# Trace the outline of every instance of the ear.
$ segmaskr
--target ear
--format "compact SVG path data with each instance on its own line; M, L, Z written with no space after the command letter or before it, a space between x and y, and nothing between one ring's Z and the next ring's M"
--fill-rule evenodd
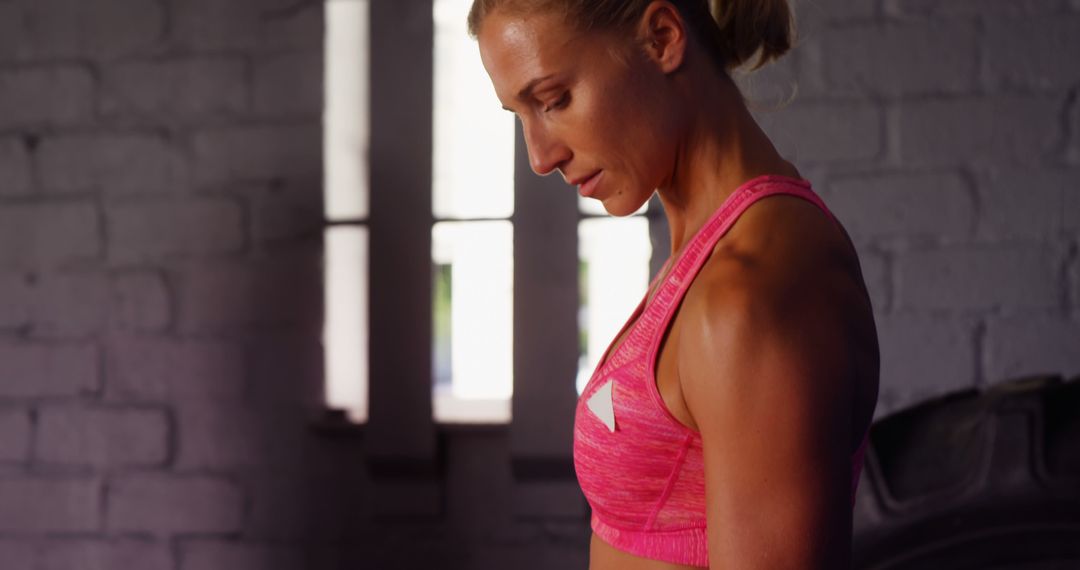
M653 0L646 8L639 23L637 32L647 56L657 63L663 73L670 73L680 68L684 60L689 38L687 24L679 10L668 0Z

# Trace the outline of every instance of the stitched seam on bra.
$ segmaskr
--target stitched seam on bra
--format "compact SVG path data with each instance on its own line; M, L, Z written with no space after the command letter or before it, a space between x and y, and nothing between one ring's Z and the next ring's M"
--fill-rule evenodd
M666 483L663 491L647 520L644 528L646 532L651 531L657 517L672 492L675 482L681 473L685 458L688 452L692 438L692 434L687 434L682 443L679 453L674 462L674 465Z

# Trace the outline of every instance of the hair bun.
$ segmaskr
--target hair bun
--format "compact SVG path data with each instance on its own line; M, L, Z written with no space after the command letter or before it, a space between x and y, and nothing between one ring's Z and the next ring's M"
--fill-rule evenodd
M787 0L708 0L709 10L716 25L716 43L725 66L728 70L740 67L752 61L751 70L757 69L769 62L777 59L789 51L793 42L795 29L791 11Z

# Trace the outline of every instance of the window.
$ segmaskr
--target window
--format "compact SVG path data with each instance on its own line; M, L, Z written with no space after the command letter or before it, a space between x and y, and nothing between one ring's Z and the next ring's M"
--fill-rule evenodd
M472 0L431 0L431 86L426 96L432 114L409 113L413 125L400 125L410 136L421 120L430 120L430 180L427 201L394 196L394 205L426 203L425 209L398 207L388 222L369 191L368 157L379 155L378 145L398 142L374 140L369 151L370 118L384 118L399 99L382 84L382 99L369 94L368 75L399 73L400 62L381 59L402 56L367 52L379 40L368 35L381 29L375 17L412 17L413 7L381 7L390 16L373 14L367 0L327 0L326 5L326 105L324 119L326 218L325 242L325 326L326 400L328 407L346 411L351 422L364 423L369 420L369 395L382 389L368 382L394 382L400 368L388 365L379 375L370 368L369 346L391 346L405 360L419 348L383 340L386 332L370 325L373 312L382 309L387 300L368 294L388 291L399 296L428 291L431 300L407 299L395 305L430 308L430 321L399 311L378 322L408 329L400 338L427 339L428 351L422 361L430 364L431 413L436 423L507 423L511 421L515 353L532 362L547 358L529 340L515 342L514 296L524 284L514 284L515 256L532 256L547 221L537 207L515 213L515 193L520 193L523 175L533 184L512 114L502 110L480 61L475 41L467 36L465 19ZM545 287L575 288L579 306L565 305L576 313L577 340L558 349L576 351L577 373L544 381L572 386L579 395L602 354L643 295L655 267L650 235L658 209L654 201L627 218L611 218L597 201L577 197L576 221L577 265L560 265ZM430 283L407 291L381 285L388 275L369 269L379 247L392 247L414 270L419 241L430 251ZM401 180L383 175L375 192L397 192L424 176ZM553 175L543 182L559 189L563 202L573 192ZM415 402L387 401L395 407L415 412ZM412 144L407 153L428 148L405 136ZM533 319L551 302L541 298ZM431 242L424 241L416 229L426 227ZM415 386L394 393L415 397ZM424 323L426 332L414 333L415 321ZM556 199L527 190L537 200ZM383 122L383 132L400 135ZM384 258L381 268L397 269ZM411 102L424 98L411 90ZM514 243L519 237L532 247ZM392 276L411 283L406 275ZM413 109L392 109L402 114ZM574 296L556 295L565 301Z

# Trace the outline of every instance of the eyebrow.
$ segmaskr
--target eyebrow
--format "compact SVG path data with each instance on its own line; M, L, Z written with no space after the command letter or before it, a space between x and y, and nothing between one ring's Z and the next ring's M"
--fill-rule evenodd
M540 83L554 76L554 74L549 74L544 76L532 79L517 93L517 99L522 100L526 99L531 93L534 88ZM502 108L508 111L513 111L504 105Z

